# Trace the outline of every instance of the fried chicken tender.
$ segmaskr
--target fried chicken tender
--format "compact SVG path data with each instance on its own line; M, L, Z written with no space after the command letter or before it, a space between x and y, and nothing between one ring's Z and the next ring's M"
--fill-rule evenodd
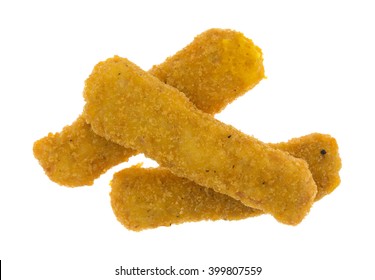
M231 30L211 29L197 36L194 41L161 64L154 67L148 72L166 83L179 89L200 109L210 113L217 113L229 103L252 88L264 78L263 58L261 50L249 39L245 37L242 33ZM62 132L49 135L35 142L33 150L36 157L50 179L61 185L73 187L93 184L94 180L113 166L125 161L131 156L138 153L134 150L125 148L110 142L92 132L91 127L85 124L81 116L74 123L64 128Z
M110 168L118 164L126 161L137 152L137 151L123 147L95 134L82 116L79 116L75 122L71 125L63 128L62 132L54 134L50 133L47 137L42 138L34 143L33 151L35 156L39 161L48 177L53 181L59 184L67 186L71 186L92 185L94 180Z
M231 220L237 220L260 215L263 211L247 207L239 201L228 196L214 191L208 188L200 186L190 180L173 175L170 171L164 168L153 168L149 169L133 167L125 169L115 174L111 183L112 190L110 194L113 211L119 221L127 228L131 230L137 231L187 222L193 222L205 220L218 220L222 219Z
M113 212L120 223L130 230L138 231L188 222L195 222L205 220L238 220L257 216L263 213L259 210L245 206L237 200L198 185L191 181L176 176L164 168L156 168L148 169L137 167L132 167L114 174L111 184L111 190L110 195ZM314 133L303 137L292 139L287 142L269 145L275 148L289 152L293 156L305 159L308 164L318 188L318 192L315 198L315 202L333 191L340 183L339 171L341 167L341 162L338 152L337 142L329 135Z
M325 134L315 133L298 138L294 138L286 142L274 144L269 144L271 147L285 151L295 157L304 159L308 164L314 180L317 186L318 191L314 201L317 201L334 191L340 183L340 179L339 172L342 166L338 145L336 140L332 136Z
M165 84L126 59L116 56L97 64L85 84L84 95L86 102L83 115L95 133L119 144L142 152L179 177L184 177L200 185L211 188L217 192L225 194L240 201L247 206L259 209L274 216L280 222L292 225L299 224L309 211L317 192L317 187L305 161L293 157L287 153L274 149L258 140L216 120L212 116L197 109L182 92Z
M184 49L168 59L163 63L152 68L149 72L160 80L184 93L197 108L209 114L215 114L219 112L234 100L248 91L260 82L264 77L264 72L262 52L251 40L247 38L241 33L229 30L215 29L211 29L196 37L192 43Z

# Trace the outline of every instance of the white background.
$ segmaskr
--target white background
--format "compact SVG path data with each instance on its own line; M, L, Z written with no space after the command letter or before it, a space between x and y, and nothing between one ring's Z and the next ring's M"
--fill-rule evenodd
M374 10L369 1L104 1L2 1L0 5L0 104L1 140L0 227L0 254L4 279L120 279L125 277L115 276L113 271L120 266L195 268L206 269L210 266L262 266L263 272L257 279L375 279L374 180L374 114L375 75ZM135 233L127 230L114 217L110 205L108 184L116 168L98 179L93 186L72 189L59 186L48 179L32 154L33 142L51 132L57 132L75 120L84 105L82 94L83 84L96 63L117 54L128 58L146 70L185 46L198 34L212 27L231 28L242 32L263 49L266 77L256 88L227 107L217 118L266 142L279 142L314 132L329 133L337 139L343 163L341 174L342 183L335 192L316 203L304 221L296 227L281 225L268 215L236 222L209 222L193 223ZM210 279L206 276L177 279ZM142 157L136 157L131 163L142 161ZM231 279L248 279L233 275Z

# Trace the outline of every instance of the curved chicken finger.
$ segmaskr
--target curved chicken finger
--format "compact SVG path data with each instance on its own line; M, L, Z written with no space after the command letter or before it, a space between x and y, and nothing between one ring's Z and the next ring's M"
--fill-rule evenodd
M210 29L197 36L192 43L162 63L153 67L149 72L162 81L181 90L200 109L210 113L216 113L223 109L226 105L252 88L264 77L263 59L261 50L249 39L239 32L231 30L217 29ZM127 161L129 157L138 154L135 150L125 148L96 135L80 116L73 124L67 126L59 133L50 134L34 143L33 152L49 179L61 185L73 187L87 185L92 185L95 179L112 167L122 162Z
M158 168L146 169L138 167L132 167L114 174L111 184L111 190L110 194L112 209L119 222L129 229L137 231L176 224L206 220L238 220L257 216L264 213L259 210L245 206L237 200L198 185L191 181L176 176L164 168ZM341 162L338 152L338 147L335 139L328 135L314 133L309 135L293 139L282 143L269 145L288 152L296 157L304 158L307 162L318 187L318 191L315 202L334 190L340 182L339 171L341 167Z
M137 231L176 224L206 220L217 220L221 219L230 220L237 220L257 216L264 212L253 208L247 207L237 200L208 188L200 186L190 180L173 175L168 169L162 168L158 168L148 169L136 167L132 167L121 171L115 174L111 182L111 203L114 213L119 221L127 228L131 230Z
M178 176L187 178L200 185L208 187L239 200L247 206L253 207L273 215L277 220L286 224L297 225L309 211L317 192L317 188L305 161L291 156L287 153L274 149L251 136L245 135L231 126L222 123L193 106L182 92L161 82L126 59L116 56L97 64L85 84L84 97L86 101L83 114L95 133L119 144L142 152Z

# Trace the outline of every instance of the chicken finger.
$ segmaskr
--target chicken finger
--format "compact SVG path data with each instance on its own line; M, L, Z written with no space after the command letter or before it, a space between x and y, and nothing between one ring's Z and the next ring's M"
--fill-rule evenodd
M97 64L85 84L84 95L86 102L83 115L95 133L126 147L138 150L168 169L177 176L189 179L200 185L208 187L239 200L247 206L254 207L272 215L280 222L293 225L299 224L308 212L314 200L317 189L306 162L295 158L284 152L274 149L254 138L244 134L232 127L219 122L210 115L199 110L189 102L185 95L176 89L165 84L126 59L117 56Z
M161 64L154 67L148 72L168 84L175 87L184 92L189 99L200 109L210 113L216 113L220 111L229 103L255 86L264 76L262 52L251 40L245 37L242 33L231 30L211 29L197 36L193 42ZM94 133L84 119L80 116L74 123L63 128L62 132L50 134L34 143L33 152L48 177L53 181L61 185L73 187L93 184L94 180L113 166L126 161L132 156L138 154L135 150L126 148L108 141Z
M239 220L264 214L259 210L245 206L237 200L216 192L211 189L200 186L189 180L175 176L165 168L148 168L132 167L115 173L111 182L111 190L110 195L112 209L119 222L129 229L137 231L176 224L206 220ZM325 195L329 193L339 184L340 180L338 173L341 167L341 162L338 152L338 147L335 139L327 135L315 133L300 138L296 138L284 143L268 145L287 151L293 155L306 159L318 188L318 192L315 201L319 200ZM332 188L323 187L327 185Z
M112 208L117 219L127 228L131 230L137 231L176 224L206 220L217 220L221 219L232 220L237 220L257 216L263 213L263 211L252 208L246 206L239 201L228 196L214 191L212 189L200 186L190 180L173 175L169 170L161 167L148 169L136 167L131 167L115 173L111 183L111 191L110 195Z

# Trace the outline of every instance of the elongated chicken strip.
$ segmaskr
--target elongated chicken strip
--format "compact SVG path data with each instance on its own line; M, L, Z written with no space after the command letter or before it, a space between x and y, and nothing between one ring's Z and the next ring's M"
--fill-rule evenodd
M149 72L164 82L179 89L200 109L209 113L216 113L220 111L229 103L255 86L264 76L262 52L251 40L245 37L242 33L230 30L216 29L211 29L195 37L193 42L161 64L153 67ZM72 124L65 127L61 132L49 135L35 142L33 149L35 156L49 178L58 184L72 187L86 185L92 185L94 180L113 166L125 161L130 157L138 153L134 150L126 148L108 141L94 133L81 116Z
M94 180L110 168L116 165L126 161L132 156L137 154L136 150L125 148L112 142L94 133L83 117L79 116L76 121L72 124L63 128L61 132L54 134L50 133L45 137L35 142L33 148L34 156L38 159L46 174L51 180L61 185L73 187L88 185L92 185Z
M247 206L256 208L273 215L279 222L295 225L302 221L313 203L317 190L307 164L304 160L294 158L287 153L274 149L258 140L242 133L231 126L222 123L193 106L184 94L176 89L165 84L126 59L116 56L97 64L85 84L84 95L86 102L83 115L95 133L119 144L142 152L176 175L191 180L200 185L211 188L218 192L228 195L240 201Z
M114 213L119 221L127 228L131 230L137 231L187 222L193 222L205 220L237 220L257 216L263 213L263 211L252 208L246 206L239 201L228 196L217 192L209 188L203 187L187 179L178 177L174 175L166 168L152 168L148 169L136 167L132 167L123 170L115 174L111 183L111 203Z
M257 216L263 213L259 210L244 206L242 203L225 195L215 192L211 189L200 186L191 181L176 176L164 168L154 168L148 169L137 167L132 167L116 173L111 182L111 203L113 211L119 222L129 229L137 231L176 224L206 220L237 220ZM269 144L276 148L286 150L294 156L307 159L311 171L319 189L315 201L332 191L341 182L338 173L341 167L341 161L338 155L338 147L335 139L328 135L315 133L300 138L296 138L284 143L274 144ZM330 189L324 186L331 186Z

